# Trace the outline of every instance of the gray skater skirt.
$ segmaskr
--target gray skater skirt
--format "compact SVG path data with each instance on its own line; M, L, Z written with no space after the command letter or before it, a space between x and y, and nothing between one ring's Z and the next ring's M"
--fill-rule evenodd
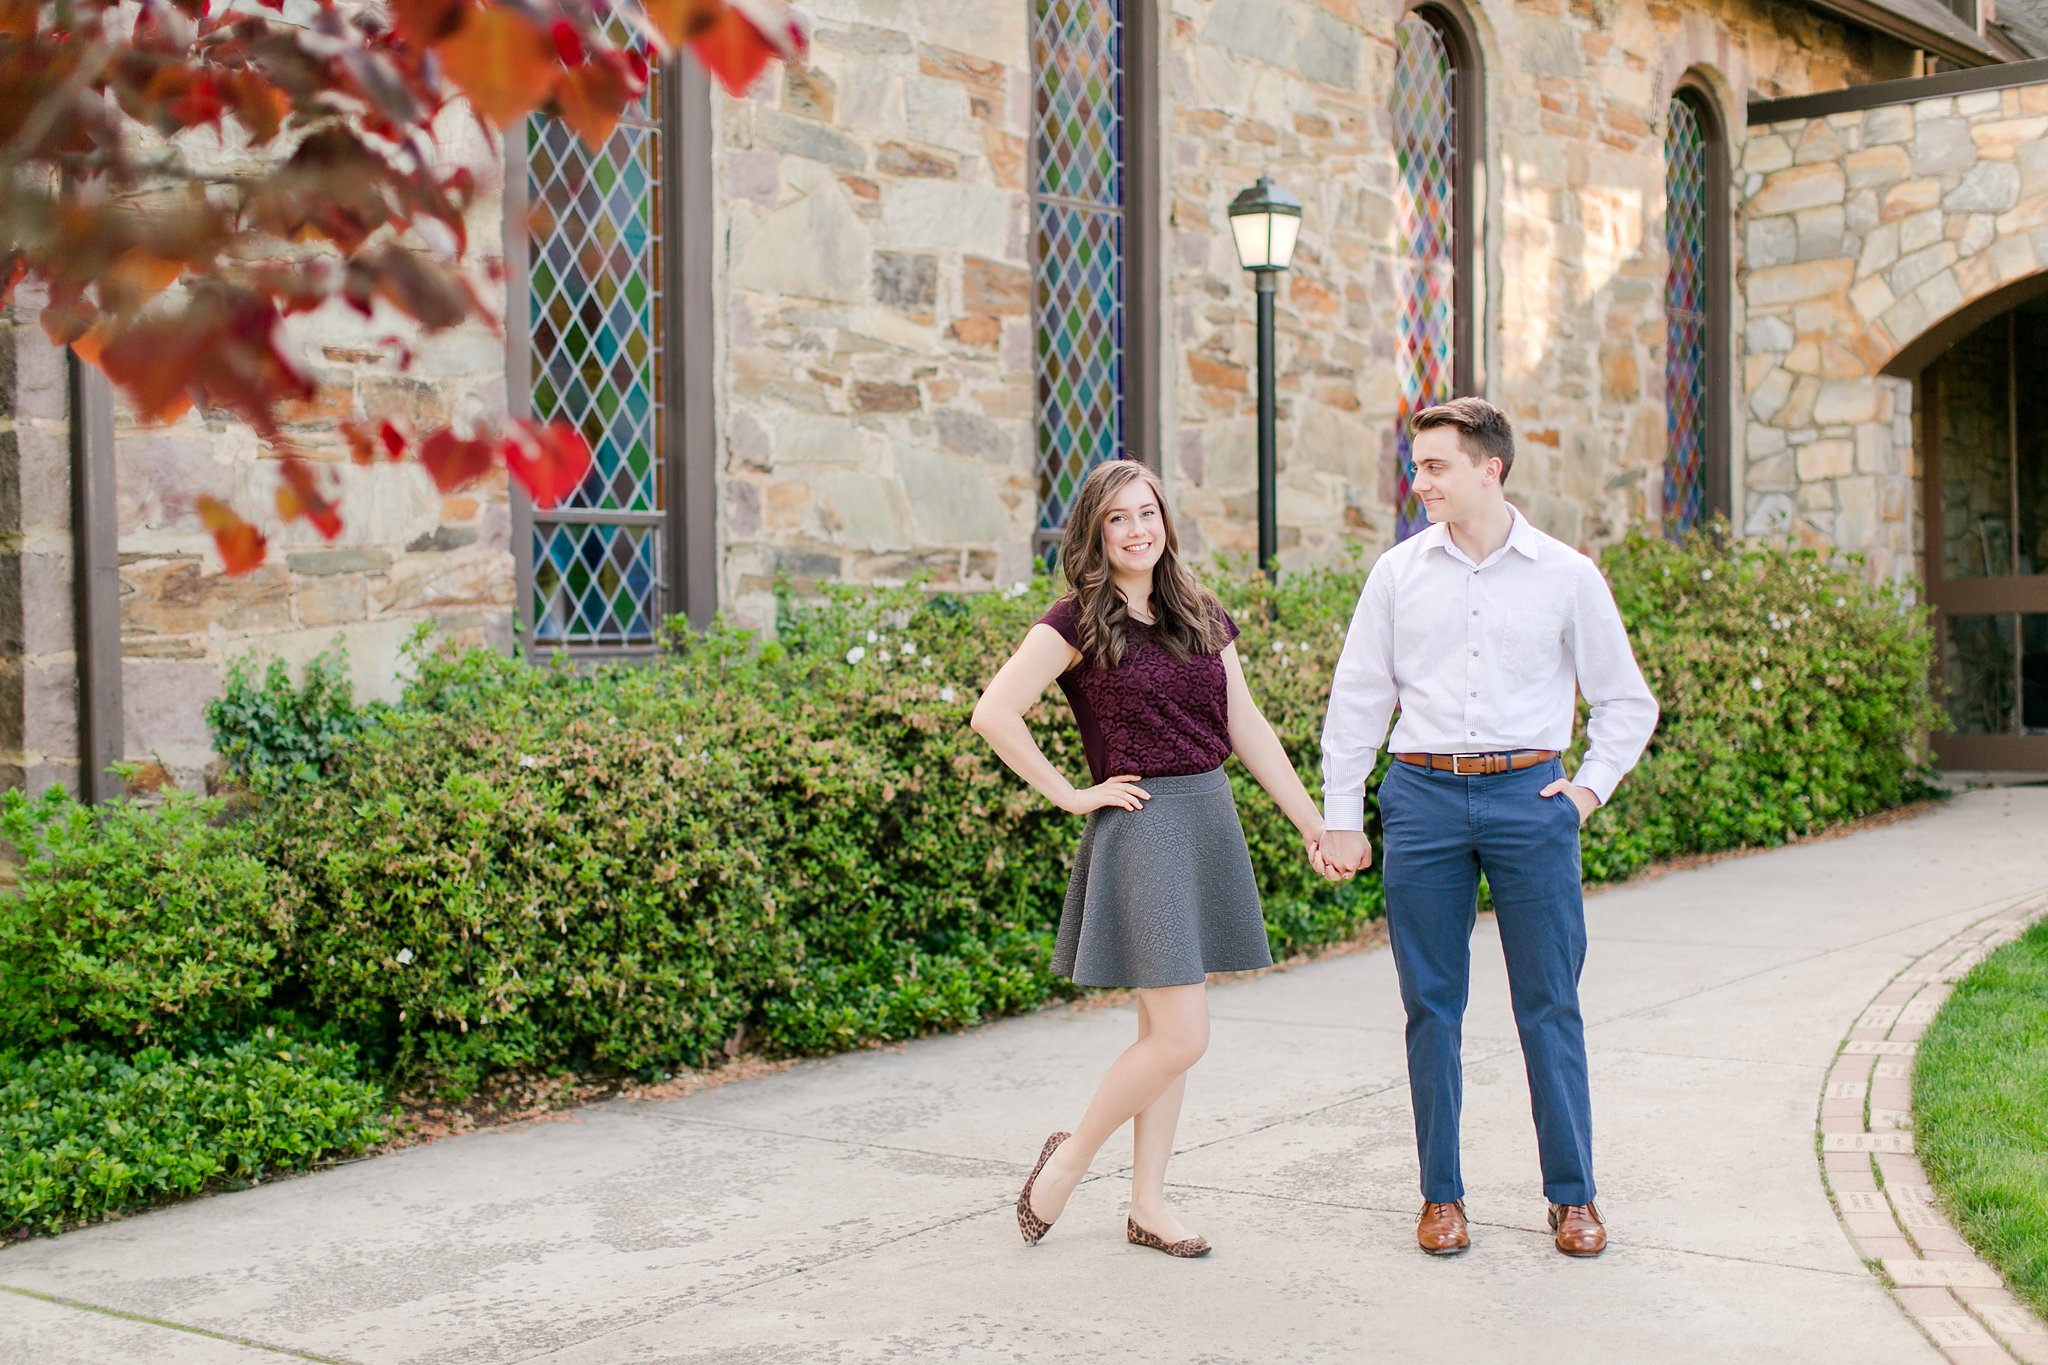
M1052 963L1055 971L1088 986L1153 988L1201 983L1208 973L1250 970L1272 965L1262 910L1229 781L1220 767L1206 773L1145 779L1138 784L1151 796L1139 811L1105 807L1090 814L1078 845Z

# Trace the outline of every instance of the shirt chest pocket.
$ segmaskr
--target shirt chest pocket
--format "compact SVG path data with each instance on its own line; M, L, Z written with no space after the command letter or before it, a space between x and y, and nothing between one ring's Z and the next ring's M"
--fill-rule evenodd
M1513 681L1527 683L1540 681L1552 675L1558 667L1563 648L1564 618L1559 614L1534 610L1521 610L1510 616L1502 631L1501 661L1504 674Z

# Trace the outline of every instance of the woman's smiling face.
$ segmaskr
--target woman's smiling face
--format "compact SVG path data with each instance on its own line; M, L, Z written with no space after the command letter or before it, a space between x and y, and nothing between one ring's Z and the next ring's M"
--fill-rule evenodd
M1111 499L1104 513L1102 536L1103 552L1112 572L1134 574L1146 572L1157 564L1165 549L1165 524L1155 493L1146 480L1135 478Z

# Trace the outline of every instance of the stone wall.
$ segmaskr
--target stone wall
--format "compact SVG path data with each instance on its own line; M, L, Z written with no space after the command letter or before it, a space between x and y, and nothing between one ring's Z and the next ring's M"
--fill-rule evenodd
M1661 468L1665 452L1663 175L1665 106L1683 75L1704 77L1738 137L1746 95L1806 93L1868 80L1896 55L1803 9L1735 0L1681 7L1630 0L1528 0L1473 8L1484 70L1484 191L1480 198L1480 390L1510 412L1522 439L1509 493L1544 529L1590 549L1661 513ZM1395 480L1396 238L1389 97L1399 5L1176 0L1171 64L1175 336L1177 376L1178 470L1209 545L1248 552L1254 544L1253 402L1247 381L1254 358L1249 291L1220 225L1230 195L1264 169L1305 198L1302 248L1281 289L1281 537L1284 561L1325 558L1349 543L1380 550L1392 541Z
M728 233L720 268L721 596L745 621L768 622L772 579L900 578L921 567L945 584L1004 582L1027 569L1035 501L1026 139L1031 115L1027 0L991 5L825 0L806 6L815 26L811 66L771 76L748 100L721 102L716 194ZM1395 360L1393 158L1388 107L1398 6L1339 0L1163 0L1164 333L1163 458L1185 537L1197 553L1255 548L1253 300L1223 224L1229 198L1264 171L1305 199L1302 247L1280 290L1280 527L1283 561L1298 564L1392 541ZM1533 0L1475 10L1485 64L1486 182L1482 198L1484 391L1512 412L1524 436L1511 491L1540 524L1571 541L1596 547L1661 510L1663 110L1681 75L1703 71L1736 127L1746 94L1803 94L1889 74L1900 54L1798 7L1742 0L1681 8L1638 0Z
M510 646L514 575L507 490L503 474L444 498L415 461L364 469L350 463L336 424L351 413L374 422L400 416L417 428L501 416L505 407L505 342L481 324L423 337L381 306L371 319L338 305L291 321L290 333L319 386L314 398L286 414L285 437L338 488L344 530L328 543L303 522L276 526L276 459L244 422L197 408L169 426L142 426L116 403L116 493L120 560L124 744L126 755L185 788L197 785L213 753L202 712L234 658L304 660L337 644L345 647L359 695L389 698L399 689L401 645L425 621L466 642ZM251 574L228 578L192 507L201 493L222 497L263 525L271 537L267 562ZM500 202L488 194L472 211L470 229L479 275L502 237ZM474 166L488 166L492 154L466 118L450 118L443 151ZM406 334L414 360L403 370L383 339Z
M728 230L717 270L720 343L721 598L754 625L772 621L771 588L779 572L803 589L825 579L901 579L924 569L941 585L988 585L1027 573L1036 508L1026 177L1030 98L1026 4L964 5L944 1L829 0L804 6L813 25L810 64L769 77L750 99L720 102L715 198Z
M1742 216L1748 267L1741 282L1747 313L1745 376L1747 447L1743 517L1746 529L1866 552L1875 575L1911 582L1921 579L1911 381L1882 373L1901 349L1959 310L2048 267L2048 85L1936 98L1752 128L1745 152Z

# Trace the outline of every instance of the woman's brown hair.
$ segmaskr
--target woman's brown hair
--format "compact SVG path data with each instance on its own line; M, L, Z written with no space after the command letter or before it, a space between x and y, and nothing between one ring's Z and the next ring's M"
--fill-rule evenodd
M1061 566L1078 605L1078 625L1083 656L1102 667L1115 668L1122 660L1129 612L1123 594L1115 588L1103 543L1103 530L1112 500L1134 482L1145 482L1158 505L1165 545L1153 571L1153 589L1148 603L1158 637L1177 659L1185 660L1190 654L1219 654L1228 643L1216 597L1197 582L1180 560L1177 534L1160 479L1150 469L1134 460L1114 460L1099 465L1088 475L1068 516L1062 540Z

